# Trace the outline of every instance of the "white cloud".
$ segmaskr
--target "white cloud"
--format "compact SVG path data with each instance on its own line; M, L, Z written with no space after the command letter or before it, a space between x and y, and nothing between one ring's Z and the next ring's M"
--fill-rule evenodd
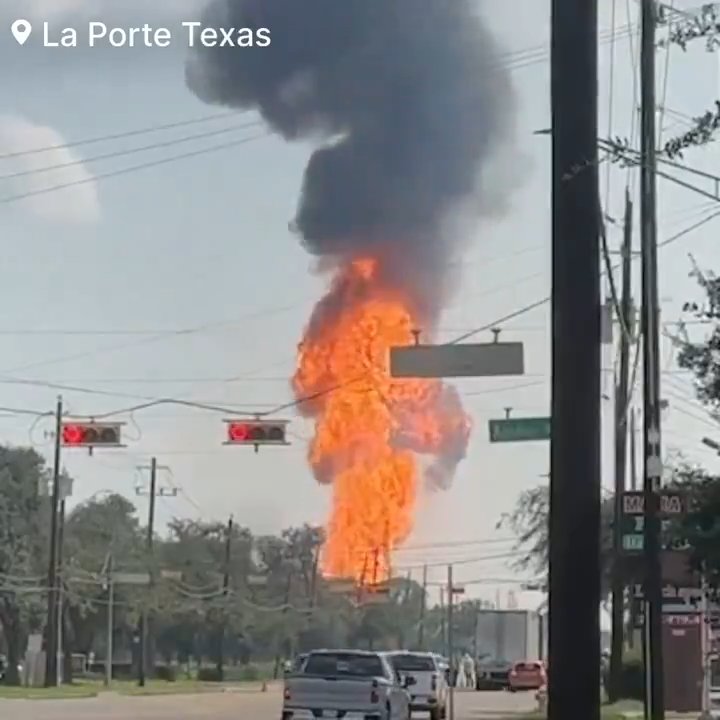
M33 213L50 221L68 223L92 223L100 218L100 207L96 183L93 176L71 149L61 146L67 141L53 128L33 124L19 116L0 116L0 155L18 154L0 161L0 198L28 193L30 196L17 202L18 206L30 209ZM38 191L64 184L71 185L60 190L32 195ZM35 153L27 153L29 150L51 147L56 149ZM42 171L51 167L56 169Z

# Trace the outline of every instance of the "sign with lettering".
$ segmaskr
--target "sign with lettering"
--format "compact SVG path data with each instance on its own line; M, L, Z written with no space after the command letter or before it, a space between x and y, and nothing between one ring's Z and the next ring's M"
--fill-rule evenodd
M686 504L684 496L680 493L676 492L663 492L660 497L660 514L667 516L675 516L684 514L686 511ZM644 506L644 494L640 491L628 491L623 494L623 515L643 515L645 511Z
M622 530L622 549L625 554L640 554L644 550L645 509L644 494L639 491L629 491L623 493L621 522ZM669 535L668 531L673 519L686 513L686 498L680 492L665 492L660 495L661 544L663 549L676 549L676 543Z

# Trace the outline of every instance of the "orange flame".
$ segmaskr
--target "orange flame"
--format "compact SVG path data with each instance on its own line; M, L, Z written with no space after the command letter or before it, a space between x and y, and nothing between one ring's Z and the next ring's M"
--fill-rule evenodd
M378 261L371 259L354 260L339 271L326 297L317 305L299 349L298 365L292 384L297 397L304 400L299 409L306 416L315 418L315 435L309 450L309 461L319 483L333 484L333 499L322 563L325 576L353 578L364 585L387 580L390 570L390 551L406 539L412 528L418 488L419 466L416 452L438 456L428 476L442 483L465 453L471 427L454 389L437 380L392 379L388 367L389 347L412 344L416 325L409 301L380 281Z

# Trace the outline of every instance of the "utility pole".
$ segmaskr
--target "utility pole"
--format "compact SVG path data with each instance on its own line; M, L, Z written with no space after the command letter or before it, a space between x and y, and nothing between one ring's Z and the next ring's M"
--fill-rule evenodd
M445 589L441 586L439 590L440 595L439 602L440 602L441 618L441 642L443 648L447 648L447 644L446 639L447 639L446 626L445 603L444 601ZM447 659L451 660L450 658ZM452 669L452 662L451 667Z
M418 650L422 651L424 648L425 620L427 600L428 567L424 564L423 568L422 583L422 589L419 624L418 631Z
M630 415L630 489L636 491L638 487L636 447L636 421L635 408L630 408ZM629 618L628 641L628 647L633 650L635 645L637 618L637 605L631 595L630 602Z
M113 567L113 559L111 554L108 559L107 572L108 598L107 613L106 659L105 664L105 687L110 687L113 678L114 630L114 590Z
M622 292L619 311L621 332L619 366L619 375L615 387L615 465L612 584L612 621L609 696L611 703L619 700L620 685L623 657L625 590L622 563L622 500L626 485L627 447L629 396L629 359L633 328L632 318L631 275L632 231L633 205L628 188L626 188L625 205L624 232L622 250Z
M662 579L660 554L659 503L662 471L661 450L661 431L658 273L657 258L656 175L656 111L655 68L656 0L641 0L641 160L640 165L641 219L642 315L644 388L644 473L643 484L644 498L645 608L646 666L646 712L649 720L665 720L662 637Z
M284 598L284 605L281 613L283 620L282 633L283 631L283 646L285 646L287 642L287 631L285 625L285 621L289 608L292 593L293 567L289 567ZM277 679L279 675L282 649L280 643L278 643L275 657L273 675L273 679Z
M146 545L148 566L150 572L151 588L153 584L154 567L153 556L154 523L155 517L155 504L157 489L157 459L152 456L150 468L150 480L149 503ZM150 612L146 607L141 615L139 672L138 683L140 687L145 687L148 662L148 637L150 629Z
M58 621L57 605L58 601L58 514L60 499L60 465L63 406L62 397L58 397L55 418L55 434L54 461L52 479L51 511L50 526L51 531L48 576L48 597L46 631L46 662L45 687L53 687L57 685L58 677Z
M226 602L229 591L232 546L233 518L231 515L228 521L226 533L225 552L223 582L223 596ZM220 623L218 639L218 654L217 669L218 677L221 682L224 678L224 659L226 624L226 607L223 607L221 611Z
M635 410L633 407L630 411L630 482L631 490L637 490L638 485L637 470L636 436L636 419Z
M597 145L598 130L597 69L598 33L597 0L551 0L552 209L552 415L550 484L549 559L549 716L554 720L600 720L600 464L601 396L600 377L601 315L599 245L600 221Z
M65 590L63 570L63 565L64 561L63 554L66 510L66 498L62 495L59 507L57 553L57 577L58 581L57 602L57 682L58 686L65 681L70 681L70 678L64 678L64 647L65 643L64 602L64 594Z
M479 615L481 607L479 601L476 601L474 611L473 636L473 661L477 663L478 657L478 647Z
M454 697L454 688L457 675L453 677L454 658L453 615L454 598L453 569L452 565L448 565L447 576L447 595L448 601L447 618L448 632L448 655L451 671L451 679L448 696L448 720L454 720L455 716ZM458 671L460 670L458 665Z

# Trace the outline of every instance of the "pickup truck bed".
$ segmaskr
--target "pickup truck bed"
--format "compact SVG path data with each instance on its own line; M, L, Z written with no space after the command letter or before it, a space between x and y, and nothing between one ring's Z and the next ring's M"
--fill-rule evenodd
M323 718L336 718L346 720L405 720L409 717L409 697L405 689L397 684L396 674L386 659L381 654L359 651L327 651L310 653L302 671L286 677L282 716L283 720L299 720Z
M363 678L341 678L325 676L298 676L287 677L285 684L285 697L283 711L283 720L299 720L306 717L313 718L343 718L347 720L354 717L367 718L379 718L386 720L387 715L385 704L385 693L381 692L382 681Z

